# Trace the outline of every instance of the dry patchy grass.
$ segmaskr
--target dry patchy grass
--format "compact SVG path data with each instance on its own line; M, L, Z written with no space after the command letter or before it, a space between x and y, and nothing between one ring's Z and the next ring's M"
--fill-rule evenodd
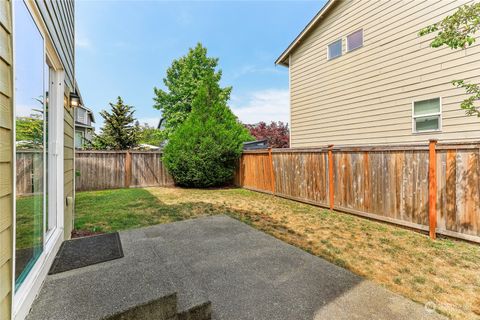
M445 239L431 240L426 236L416 232L342 213L334 212L306 204L240 189L203 190L170 188L147 188L146 191L155 198L156 207L149 207L148 219L143 219L139 226L215 214L226 214L245 222L278 238L387 287L391 290L420 303L434 302L439 312L455 319L480 319L480 246L460 241ZM128 203L116 200L115 212L119 212L119 207L128 206ZM77 203L77 216L81 216L82 209ZM121 228L133 227L129 225Z

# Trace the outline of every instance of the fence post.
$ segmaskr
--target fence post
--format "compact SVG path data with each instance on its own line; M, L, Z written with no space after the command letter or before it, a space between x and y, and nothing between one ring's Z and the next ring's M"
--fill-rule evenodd
M328 169L329 189L329 198L330 210L333 210L334 206L334 192L333 171L333 146L335 145L331 144L333 145L328 145Z
M243 187L243 173L244 175L243 168L243 150L242 153L240 156L238 164L239 164L238 172L239 176L238 179L239 187Z
M125 164L125 188L129 188L131 183L132 173L132 163L131 154L129 150L126 151Z
M436 239L436 222L437 216L436 212L437 192L437 179L436 174L437 176L436 167L436 146L437 140L431 139L429 142L429 172L428 176L429 186L429 234L431 239Z
M269 160L270 164L271 176L271 190L272 194L275 194L275 181L274 168L273 163L272 148L269 148L268 151Z

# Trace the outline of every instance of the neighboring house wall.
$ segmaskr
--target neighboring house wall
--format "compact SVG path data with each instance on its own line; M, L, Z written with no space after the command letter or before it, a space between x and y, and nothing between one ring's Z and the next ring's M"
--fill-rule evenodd
M93 131L94 129L92 125L93 113L89 110L83 107L76 107L75 110L75 148L81 149L86 143L91 141L93 137Z
M91 118L90 111L87 110L81 107L79 107L75 109L75 121L82 124L89 126L91 125Z
M290 55L291 147L310 147L330 144L343 145L409 143L426 142L430 138L437 138L443 141L480 139L480 120L476 117L467 117L459 105L466 96L463 89L455 88L450 82L455 79L464 79L478 83L480 79L479 67L480 61L480 41L465 50L452 50L448 48L432 49L429 45L434 35L419 37L418 33L421 28L431 24L454 12L464 1L371 1L355 0L351 1L335 1L332 7L308 35L304 37ZM442 132L414 134L412 130L412 101L442 97ZM346 53L346 36L359 29L363 29L364 47ZM343 56L327 61L327 45L340 38L343 39Z
M93 137L93 128L89 128L81 126L76 125L75 128L75 148L81 148L85 146L88 142L92 141Z
M75 148L82 148L85 134L84 129L85 128L76 127L75 130Z
M13 131L12 80L12 28L11 19L12 15L11 6L11 1L0 1L0 210L0 319L10 319L12 299L12 282L13 258L12 254L13 240L13 228L12 224L13 216Z

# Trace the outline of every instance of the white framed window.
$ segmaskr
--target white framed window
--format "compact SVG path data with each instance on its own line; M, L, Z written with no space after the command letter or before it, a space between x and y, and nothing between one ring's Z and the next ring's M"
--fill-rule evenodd
M441 131L442 125L442 120L441 115L442 111L441 102L441 98L434 98L430 99L417 101L412 102L412 132L417 133L430 132Z
M81 131L75 131L75 147L78 148L82 148L82 147L84 143L84 133Z
M327 59L330 60L341 56L342 54L342 40L341 38L329 44L327 48Z
M86 114L86 110L85 110L81 108L76 108L75 110L77 114L77 118L76 120L81 123L85 123L87 122L86 119L87 115Z
M362 47L363 45L363 29L360 29L350 34L346 37L347 47L347 52L349 52Z

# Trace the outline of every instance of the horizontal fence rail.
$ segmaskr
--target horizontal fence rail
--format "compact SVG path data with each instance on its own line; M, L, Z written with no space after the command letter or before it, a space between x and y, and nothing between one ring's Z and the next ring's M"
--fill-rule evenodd
M295 200L429 232L432 238L439 234L455 237L480 243L480 143L439 143L432 141L426 145L394 146L329 147L310 149L279 149L244 151L240 160L235 179L237 185L251 190L260 191Z
M75 155L76 187L76 191L83 191L135 187L162 186L171 186L174 184L173 180L166 170L161 160L162 154L158 152L142 151L77 151Z

